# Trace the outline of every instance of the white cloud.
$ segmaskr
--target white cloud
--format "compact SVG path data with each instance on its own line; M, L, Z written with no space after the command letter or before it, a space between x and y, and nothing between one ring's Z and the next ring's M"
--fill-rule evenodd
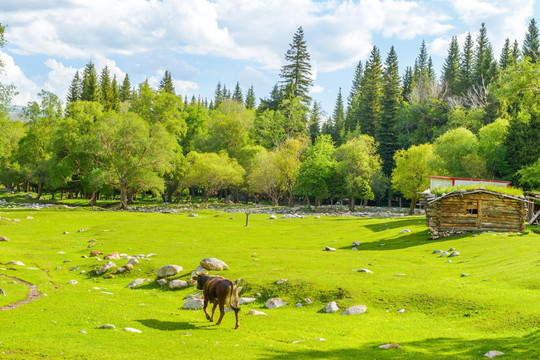
M310 94L320 94L324 92L324 88L320 85L316 84L312 86L310 90Z
M173 84L175 88L175 92L178 94L183 94L192 93L199 89L199 85L196 83L191 81L177 80L173 80Z
M54 59L49 59L44 63L50 70L48 74L47 80L44 86L44 89L51 92L55 94L65 103L69 87L77 69L70 67L66 67L60 62Z
M0 82L7 84L15 84L17 93L12 100L12 104L17 105L26 106L28 102L37 100L37 94L41 89L33 81L26 77L26 76L20 67L16 65L12 57L4 52L0 51L0 58L4 66L4 70L0 74Z

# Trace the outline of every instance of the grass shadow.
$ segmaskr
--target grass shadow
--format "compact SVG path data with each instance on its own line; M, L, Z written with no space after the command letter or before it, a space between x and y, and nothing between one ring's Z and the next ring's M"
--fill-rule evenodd
M170 321L164 321L156 319L142 319L138 320L134 320L147 327L159 330L166 331L190 330L196 329L198 328L194 325L187 322L178 321L180 322Z

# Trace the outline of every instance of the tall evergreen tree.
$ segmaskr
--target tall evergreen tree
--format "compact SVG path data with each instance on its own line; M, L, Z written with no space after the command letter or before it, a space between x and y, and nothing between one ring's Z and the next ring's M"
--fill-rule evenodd
M500 57L499 64L500 69L504 71L505 70L512 64L512 50L510 46L510 42L509 38L506 38L505 42L502 49Z
M322 117L322 110L318 101L314 101L310 114L308 122L308 126L309 134L311 139L311 143L314 144L316 139L321 133L320 124Z
M360 108L361 90L364 77L364 71L363 66L361 61L359 61L356 67L354 76L351 88L349 93L346 113L344 125L345 132L351 132L355 130L358 124L358 120L360 116Z
M412 68L410 67L406 67L405 70L403 78L403 82L402 97L405 101L409 101L412 85Z
M397 55L393 46L392 46L386 60L383 79L383 96L381 101L382 107L381 122L377 128L375 140L379 143L378 152L383 160L383 164L382 168L384 173L389 177L394 167L393 157L394 153L397 149L397 138L395 131L401 104L401 96L400 81Z
M473 85L480 86L488 86L495 76L496 70L496 63L494 60L492 48L488 38L485 23L482 23L479 33L477 37L477 42L474 55Z
M359 95L358 94L360 93L364 72L363 68L362 61L359 61L355 69L355 73L353 79L353 80L347 101L347 106L349 110L350 107L354 97Z
M213 107L215 109L217 109L219 106L224 100L223 92L224 88L224 85L222 89L222 85L219 81L216 87L214 100Z
M96 71L95 66L91 61L86 66L84 71L83 78L83 84L82 89L81 100L86 101L93 101L100 102L100 97L98 79Z
M293 40L285 55L286 65L282 66L280 77L287 96L298 97L303 103L307 104L311 99L308 95L311 86L313 82L311 78L311 71L310 56L307 50L306 42L304 39L304 33L302 27L299 27L293 37Z
M170 72L166 70L162 79L161 79L158 89L166 93L175 94L175 88L174 88L172 76Z
M512 60L514 65L517 64L518 60L520 59L521 54L519 48L519 44L517 40L515 40L513 45L512 52Z
M243 97L239 82L237 82L235 88L235 90L231 98L241 104L243 103Z
M473 46L474 46L471 34L469 33L466 38L461 59L460 66L460 73L459 92L461 95L466 93L469 90L473 83Z
M370 58L366 65L363 86L362 84L361 106L360 104L361 111L359 121L360 130L363 134L367 134L373 137L375 136L375 130L379 124L381 113L381 108L380 104L382 96L382 66L380 58L380 54L378 49L375 45L371 52Z
M411 97L416 101L422 103L431 97L432 91L435 86L435 75L431 57L428 55L427 48L425 41L422 41L419 54L415 61L415 63L412 74L411 85Z
M528 28L523 44L523 56L530 58L531 62L536 63L539 59L540 54L539 49L539 31L534 18L532 18L529 24Z
M114 111L118 112L120 109L120 89L117 82L116 75L114 75L111 83L113 104L112 109Z
M67 100L67 104L68 104L81 100L82 94L82 80L79 74L79 71L76 71L68 92Z
M245 102L244 104L247 109L254 109L256 104L255 103L256 100L255 97L254 89L253 84L248 90L245 98Z
M460 59L459 48L457 37L453 36L448 51L447 57L443 66L443 72L442 81L446 91L448 95L453 96L459 94L459 63Z
M111 84L110 74L107 65L102 70L100 77L100 86L101 102L103 106L105 111L109 111L113 109L114 105L114 97L113 90Z
M131 90L131 86L128 74L126 74L123 80L122 85L120 89L120 101L127 101L131 100L131 94L132 94Z
M338 94L332 117L333 119L332 137L335 143L339 146L342 142L342 138L344 134L344 122L345 118L344 113L344 107L342 95L341 88L339 88Z

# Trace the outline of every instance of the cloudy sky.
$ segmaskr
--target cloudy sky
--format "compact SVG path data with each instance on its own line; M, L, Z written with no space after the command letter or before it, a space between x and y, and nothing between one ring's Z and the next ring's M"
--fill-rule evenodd
M521 45L528 23L533 16L539 21L540 3L534 0L433 0L429 1L401 0L137 0L0 0L0 22L5 26L8 43L0 52L4 67L0 82L15 84L19 93L12 101L17 105L25 105L36 98L41 89L52 91L63 99L76 70L81 71L89 61L94 61L98 70L106 66L121 81L127 72L134 85L148 78L151 85L157 86L165 70L172 72L177 94L212 98L218 81L230 88L239 82L244 92L253 84L257 98L266 97L278 79L284 56L297 28L303 26L313 70L314 84L311 95L322 103L324 109L331 114L340 86L346 98L358 60L366 60L373 46L378 46L384 61L391 45L396 47L401 71L414 63L422 40L426 41L438 75L452 35L458 36L461 45L468 31L475 37L481 23L485 22L497 59L505 38L517 39Z

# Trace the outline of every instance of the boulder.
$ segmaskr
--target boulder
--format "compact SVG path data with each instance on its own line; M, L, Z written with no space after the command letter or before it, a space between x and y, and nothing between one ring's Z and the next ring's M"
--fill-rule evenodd
M142 331L134 328L127 327L122 329L124 331L135 333L142 333Z
M396 312L401 313L403 313L407 310L403 308L401 309L400 309Z
M119 259L120 259L119 253L117 252L113 252L109 254L104 257L104 259L108 260Z
M106 263L100 268L100 269L96 271L97 275L100 275L108 271L110 268L115 267L116 267L116 264L110 261Z
M206 258L200 261L200 266L208 270L213 270L218 271L222 270L227 269L229 268L227 264L223 262L223 261L216 258Z
M194 213L190 213L189 212L188 217L198 217L198 214Z
M368 269L362 268L363 269L359 269L358 272L370 273L374 273L372 271Z
M379 348L384 349L397 348L401 349L402 348L399 344L395 343L388 343L390 344L385 344L378 346Z
M449 255L449 253L445 251L443 251L440 253L440 257L444 257Z
M133 289L135 287L144 283L144 279L140 278L137 278L139 279L134 280L129 284L127 286L128 288L132 288Z
M69 279L68 284L73 285L77 284L79 283L75 280L70 280Z
M3 296L7 296L6 292L2 289L0 289L0 295Z
M360 246L360 242L358 241L353 241L352 244L352 246Z
M309 298L305 298L304 301L306 304L312 304L312 300Z
M172 280L169 284L169 288L172 289L176 289L188 287L189 285L186 281L182 280Z
M240 297L239 300L239 305L244 305L242 304L250 303L256 301L256 298L244 297Z
M336 249L328 246L325 246L323 250L324 251L336 251Z
M412 232L408 229L402 229L400 232L400 234L408 233Z
M270 215L269 219L277 219L276 215L272 215L274 214Z
M300 304L299 302L295 304L295 307L302 307L303 306L301 302Z
M431 253L434 254L439 254L443 252L442 250L435 250Z
M133 265L129 263L125 265L124 268L128 271L134 270L133 269Z
M451 257L459 256L459 252L458 251L454 251L448 256Z
M283 278L278 280L274 283L279 284L283 284L288 281L287 280L286 278L285 278Z
M339 309L338 305L337 304L335 301L333 301L329 303L323 308L323 311L326 313L333 313L338 311Z
M198 266L197 269L196 269L190 274L193 275L197 275L199 273L207 271L208 270L200 266Z
M484 356L490 358L494 358L495 356L504 355L504 353L500 351L495 350L491 350L484 354Z
M6 264L9 265L14 265L21 266L25 266L25 264L20 261L14 260L10 261Z
M266 316L267 314L263 312L255 310L250 310L248 314L249 315L253 315L258 316L262 315Z
M357 305L347 308L344 312L343 310L342 315L351 315L362 314L366 312L367 311L367 307L364 305Z
M177 274L184 269L181 266L177 265L166 265L157 270L157 277L160 278L171 276L173 276Z
M0 237L0 241L9 242L10 241L9 238L2 236Z
M98 327L96 328L101 329L115 329L115 326L111 324L104 324Z
M187 299L183 305L182 308L185 309L191 309L195 310L200 309L203 307L204 300L201 298L196 297L192 297L188 299Z
M134 265L132 264L138 264L139 262L137 258L136 257L132 257L128 260L128 264Z
M271 298L267 300L265 304L265 307L270 309L274 308L278 308L283 306L287 304L285 301L279 298Z
M161 286L165 286L163 285L167 284L167 280L165 279L160 279L156 282Z
M89 256L92 257L97 257L98 255L102 255L103 253L99 251L95 250L93 250L91 251Z

